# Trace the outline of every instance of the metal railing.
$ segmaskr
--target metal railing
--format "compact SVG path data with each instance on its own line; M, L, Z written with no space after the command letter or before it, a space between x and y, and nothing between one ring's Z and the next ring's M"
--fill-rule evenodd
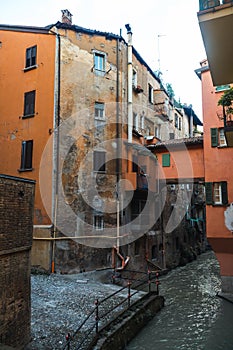
M100 300L96 299L92 310L78 327L74 333L68 332L66 336L66 342L62 349L65 350L71 350L71 345L74 350L82 349L90 349L90 345L99 334L99 332L116 320L138 300L140 299L140 295L138 298L134 298L137 294L142 293L141 297L147 293L151 293L153 284L154 284L155 288L154 292L159 296L159 273L148 270L148 272L133 271L138 274L145 275L144 278L134 279L128 280L127 285L118 289L117 291ZM125 292L126 296L122 294Z

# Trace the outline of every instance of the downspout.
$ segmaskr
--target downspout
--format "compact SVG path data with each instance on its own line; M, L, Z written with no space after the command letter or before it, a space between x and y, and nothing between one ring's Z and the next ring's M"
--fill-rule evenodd
M191 110L190 119L190 137L193 137L193 116L192 109L192 105L190 105Z
M117 251L119 254L119 244L120 236L119 232L120 222L120 190L119 186L120 176L120 149L119 120L119 37L117 37L117 53L116 57L117 63L117 67L116 88L116 131L117 145L116 166L116 179L117 205Z
M129 24L126 24L125 26L127 30L128 38L128 142L131 143L132 143L132 130L133 118L132 99L132 79L133 75L132 60L132 33L131 28Z
M55 183L53 184L53 188L52 209L53 211L52 216L53 222L52 239L53 237L52 243L51 266L51 272L54 273L55 271L55 253L56 243L57 221L58 200L59 178L59 137L60 115L60 70L61 64L60 60L61 48L61 44L60 35L56 32L56 58L57 56L56 65L56 69L55 74L56 80L57 93L55 93L55 104L54 127L53 151L53 172L55 175Z

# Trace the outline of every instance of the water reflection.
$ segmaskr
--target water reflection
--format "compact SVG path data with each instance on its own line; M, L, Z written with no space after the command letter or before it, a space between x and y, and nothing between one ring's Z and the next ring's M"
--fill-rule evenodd
M212 251L199 256L197 260L186 266L174 270L166 276L161 279L160 294L166 298L165 306L162 310L140 333L127 347L127 350L145 350L149 349L164 350L216 350L218 349L229 350L233 349L233 305L215 296L220 290L221 283L219 275L219 266Z

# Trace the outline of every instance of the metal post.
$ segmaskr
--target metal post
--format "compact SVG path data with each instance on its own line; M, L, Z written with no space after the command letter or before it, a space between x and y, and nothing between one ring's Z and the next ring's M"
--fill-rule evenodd
M128 281L128 309L130 307L130 303L131 293L131 283L132 282Z
M149 269L148 271L148 284L149 294L151 291L151 273Z
M97 298L95 302L96 308L96 314L95 318L96 322L96 333L98 333L98 329L99 315L99 307L98 309L99 303Z
M160 283L159 278L159 274L157 271L156 276L156 290L158 296L159 294L159 285Z

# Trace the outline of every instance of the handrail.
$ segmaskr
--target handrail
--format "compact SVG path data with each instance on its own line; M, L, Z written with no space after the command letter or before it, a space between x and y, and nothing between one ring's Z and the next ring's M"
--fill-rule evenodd
M153 273L150 271L146 272L136 271L132 271L138 273L145 274L148 276L143 279L136 279L133 283L128 280L127 286L125 286L104 298L100 300L96 299L95 301L95 305L91 311L87 316L81 323L73 334L67 332L66 342L62 349L63 350L70 350L72 344L75 350L81 349L81 348L86 340L88 342L87 347L99 333L99 325L101 320L101 330L108 324L116 320L119 315L128 309L131 305L131 301L133 296L142 291L143 290L138 288L147 285L148 287L148 292L151 292L151 283L155 283L157 288L156 291L159 296L159 291L158 287L160 283L158 279L159 275L160 274L156 273L153 280ZM127 294L126 297L120 297L120 301L110 306L105 304L109 299L113 300L113 298L124 290L127 290ZM82 338L78 339L77 338L78 333L82 330L85 325L89 329L82 331ZM92 324L87 325L87 323L91 317L94 316L91 323ZM106 317L111 314L112 314L110 322ZM100 307L105 307L106 309L100 312ZM122 305L127 302L127 304L122 310ZM95 327L95 333L91 336L90 336L94 331ZM119 312L115 311L119 308ZM134 290L132 293L132 288Z

